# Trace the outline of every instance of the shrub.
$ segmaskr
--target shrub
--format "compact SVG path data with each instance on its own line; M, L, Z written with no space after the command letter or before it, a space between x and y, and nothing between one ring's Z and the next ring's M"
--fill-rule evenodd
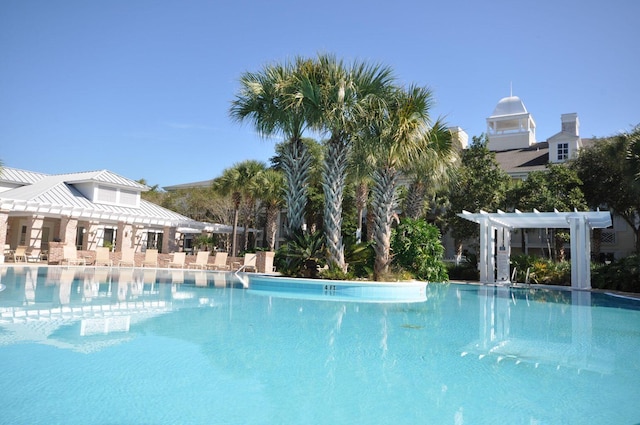
M442 245L439 229L423 220L415 220L404 217L392 234L391 245L394 265L413 274L416 279L435 282L443 282L448 280L447 270L442 260L444 249Z
M591 274L591 283L593 288L616 290L620 291L640 293L640 258L637 254L614 261L610 264L598 264L592 263Z

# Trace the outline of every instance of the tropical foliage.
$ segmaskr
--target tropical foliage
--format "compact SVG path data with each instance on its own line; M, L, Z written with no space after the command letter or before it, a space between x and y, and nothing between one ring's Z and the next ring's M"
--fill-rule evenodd
M625 220L629 226L635 230L636 253L640 253L640 222L638 218L640 214L640 185L637 177L640 161L637 154L640 150L640 127L635 127L632 131L619 134L608 138L596 140L592 147L583 150L571 165L583 183L582 187L587 204L593 209L603 206L613 211Z
M410 272L416 279L434 282L444 282L448 280L447 270L442 260L444 249L441 243L441 236L438 228L423 221L404 218L394 231L391 245L394 255L394 264L403 269Z

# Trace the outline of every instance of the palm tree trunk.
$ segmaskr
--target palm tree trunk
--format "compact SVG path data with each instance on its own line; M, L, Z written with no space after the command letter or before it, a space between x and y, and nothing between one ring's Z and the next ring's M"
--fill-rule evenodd
M392 220L397 203L396 195L397 173L395 169L390 167L386 167L375 171L373 175L374 183L372 190L373 195L372 208L374 216L374 226L373 230L375 259L374 266L374 279L379 280L388 273L391 260L390 250L391 228Z
M364 214L364 210L366 206L368 191L368 186L365 181L361 181L357 186L356 191L356 204L358 216L357 223L356 235L356 239L357 243L360 243L362 239L362 233Z
M232 234L231 247L231 253L235 258L237 251L237 234L238 220L239 210L237 207L234 211L233 226Z
M285 200L287 207L288 224L286 230L286 236L289 237L297 231L301 231L305 220L305 210L307 202L307 191L306 187L309 176L309 172L312 159L306 147L300 139L292 139L288 144L282 156L282 168L285 174L286 184Z
M426 188L424 184L418 180L414 180L410 185L408 191L406 203L405 214L408 218L417 219L421 218L424 212L424 201L426 194Z
M344 138L334 134L328 142L328 148L325 157L323 171L323 187L325 203L323 220L328 256L328 262L335 265L346 272L346 266L344 258L344 247L341 233L342 219L342 210L343 194L346 176L348 149L348 145Z
M275 251L275 242L277 230L278 222L277 220L278 216L279 207L276 203L276 205L267 205L266 210L266 224L265 229L267 241L268 246L270 251Z

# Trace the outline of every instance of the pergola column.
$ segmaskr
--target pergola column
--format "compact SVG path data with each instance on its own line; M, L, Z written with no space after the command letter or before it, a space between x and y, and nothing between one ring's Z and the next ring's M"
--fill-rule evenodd
M571 268L571 280L573 288L582 289L591 289L590 272L590 254L591 248L590 229L584 216L573 216L567 218L570 225Z
M480 281L487 283L494 283L495 281L494 271L495 267L495 260L494 256L495 248L495 240L494 235L495 227L491 224L490 219L487 218L480 220L480 256L479 261Z
M168 253L175 252L177 247L176 236L176 228L167 226L163 230L163 234L162 253Z
M74 245L76 244L75 239L77 234L78 220L74 218L67 216L62 216L60 222L60 236L61 242L68 245L70 243Z
M133 237L132 225L124 222L118 222L117 234L116 241L116 251L120 253L123 249L128 249L132 248L132 235Z

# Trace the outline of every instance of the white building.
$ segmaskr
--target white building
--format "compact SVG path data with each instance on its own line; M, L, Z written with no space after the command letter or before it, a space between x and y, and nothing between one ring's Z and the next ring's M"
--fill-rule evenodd
M0 245L12 250L19 246L24 246L34 252L48 251L50 243L57 242L76 246L78 250L93 251L99 246L112 246L115 252L133 248L137 252L142 252L149 248L155 248L165 253L181 250L185 235L204 232L219 232L215 224L201 223L142 199L141 192L148 190L146 186L106 170L65 174L51 175L2 166L0 170ZM0 252L1 260L5 256Z

